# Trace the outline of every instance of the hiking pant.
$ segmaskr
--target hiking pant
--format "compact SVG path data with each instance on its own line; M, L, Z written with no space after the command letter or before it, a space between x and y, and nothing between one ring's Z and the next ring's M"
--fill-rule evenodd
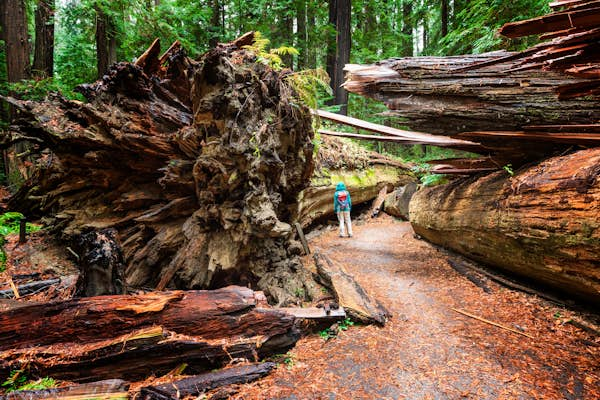
M344 224L346 224L348 236L352 236L353 235L352 230L352 225L350 217L350 211L338 211L337 214L339 222L339 232L340 236L344 236L345 234Z

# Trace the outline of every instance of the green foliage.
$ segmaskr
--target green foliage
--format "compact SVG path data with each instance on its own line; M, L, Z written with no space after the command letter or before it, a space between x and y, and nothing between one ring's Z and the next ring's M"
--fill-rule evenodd
M24 370L12 370L10 373L8 378L3 382L1 386L5 388L7 393L19 390L19 388L26 384L27 380L27 376L25 375Z
M511 177L514 176L514 171L512 167L512 164L509 163L509 164L503 166L503 170L508 173Z
M295 48L288 46L282 46L277 48L267 49L271 41L267 38L257 31L254 35L254 42L250 45L244 46L242 47L256 54L258 61L268 65L275 70L281 70L284 66L281 56L286 55L298 55L299 53Z
M37 380L33 381L28 381L28 378L23 369L13 370L10 373L8 378L1 384L5 389L7 393L24 390L39 390L51 388L56 387L57 385L55 380L49 377L41 378Z
M314 109L318 108L325 98L332 95L332 90L329 84L330 80L325 70L318 68L319 69L305 70L288 74L285 77L285 81L293 88L296 95L302 103L303 103L308 107Z
M348 317L341 321L340 321L328 328L319 332L319 336L325 340L328 340L336 338L340 331L347 331L350 327L354 325L354 322Z
M5 243L5 236L14 233L19 233L21 219L25 217L21 213L15 212L6 212L0 216L0 272L4 271L6 267L6 262L7 258L3 246ZM30 223L26 223L26 232L29 233L39 231L41 227Z
M434 186L443 184L448 183L448 178L446 175L436 174L427 174L420 177L420 180L423 185L428 187L429 186Z

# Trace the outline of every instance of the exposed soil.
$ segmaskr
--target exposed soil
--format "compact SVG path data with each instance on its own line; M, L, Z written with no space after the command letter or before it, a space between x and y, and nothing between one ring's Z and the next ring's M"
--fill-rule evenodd
M353 239L338 238L334 228L311 240L312 247L319 247L333 259L344 264L349 272L392 313L393 317L384 328L372 326L354 326L327 341L316 335L302 339L288 354L285 363L272 375L256 383L242 387L233 399L541 399L600 399L600 339L566 322L577 312L562 308L537 297L502 287L482 277L491 291L486 293L450 267L446 253L414 237L410 224L383 216L356 227ZM460 309L527 334L530 338L459 314L451 308Z

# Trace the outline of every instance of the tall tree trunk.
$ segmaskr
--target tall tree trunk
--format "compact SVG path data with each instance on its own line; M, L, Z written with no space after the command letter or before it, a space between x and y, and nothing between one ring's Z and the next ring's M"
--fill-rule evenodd
M30 74L30 48L28 38L26 9L24 0L2 0L0 3L0 20L2 32L2 38L5 43L6 69L7 82L12 83L29 78ZM6 175L9 179L9 184L19 185L23 179L28 177L27 169L16 155L26 152L28 145L24 142L19 142L3 154ZM7 114L9 120L13 120L15 112L13 108L9 106Z
M296 47L300 53L298 57L298 69L300 70L309 68L308 65L308 61L309 57L307 53L308 51L307 20L307 5L305 0L297 0L296 3L297 32L297 42Z
M441 36L444 37L448 34L448 19L449 13L448 0L442 0L441 3Z
M55 7L54 0L39 0L35 13L35 44L33 70L38 74L47 77L53 76L54 48L54 13Z
M286 11L282 18L281 25L281 37L283 42L282 45L287 46L293 46L293 41L294 36L293 27L294 29L293 18L291 14ZM285 54L281 56L283 64L293 70L293 54Z
M117 61L116 50L117 46L116 37L116 29L113 19L103 11L101 7L97 5L96 10L97 15L96 20L96 42L97 64L98 78L101 79L106 73L111 65Z
M16 82L29 77L30 62L29 59L30 49L28 40L27 21L26 9L24 0L1 0L0 5L3 38L5 42L6 54L7 82Z
M211 48L216 46L219 40L221 28L221 8L219 0L211 0L210 3L211 10L212 12L210 22L210 29L209 27L210 33L209 44Z
M316 35L314 29L316 26L316 6L313 1L309 1L307 5L307 23L312 28L307 30L307 66L310 68L317 68L317 46L313 45L316 43Z
M343 115L347 115L347 110L348 94L345 89L341 87L344 81L343 68L350 60L351 36L350 24L351 20L351 0L330 0L329 5L329 22L334 26L336 34L335 43L331 43L328 47L327 66L327 71L331 78L331 84L334 94L333 104L341 106L339 113Z
M402 6L403 19L402 30L402 43L401 56L413 57L413 34L412 36L413 27L411 15L412 15L412 2L409 0L404 0Z

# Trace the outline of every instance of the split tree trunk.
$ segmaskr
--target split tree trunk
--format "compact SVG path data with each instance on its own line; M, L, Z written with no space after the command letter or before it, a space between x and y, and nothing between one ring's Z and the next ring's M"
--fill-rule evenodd
M522 168L512 177L503 171L480 177L458 180L446 185L423 189L415 193L410 203L410 220L416 233L432 242L454 250L476 260L534 280L594 303L600 305L600 221L597 216L600 202L600 149L596 148L549 159L535 166Z
M252 43L253 35L247 34L236 41L207 52L198 63L188 58L177 43L161 57L157 42L136 64L122 63L113 66L103 80L79 88L90 101L84 103L58 98L39 103L11 100L21 111L19 130L3 138L5 145L26 136L52 148L54 155L37 175L12 198L11 208L18 210L36 211L54 218L54 227L61 231L68 243L83 233L110 228L116 229L124 260L126 284L133 287L212 288L233 284L250 285L266 292L272 302L284 305L305 300L297 293L317 294L314 282L289 244L295 234L291 225L299 192L307 186L313 170L311 118L307 108L299 107L286 77L256 61L256 56L240 47Z
M583 124L600 119L600 111L597 106L597 99L585 97L571 100L559 101L555 90L559 86L585 81L556 71L529 70L511 71L511 61L474 70L462 71L460 69L512 54L504 51L484 54L447 57L422 57L385 60L371 66L347 65L348 77L344 86L348 91L383 101L390 108L389 115L405 118L402 123L416 130L447 135L470 131L520 130L523 125L550 124Z

